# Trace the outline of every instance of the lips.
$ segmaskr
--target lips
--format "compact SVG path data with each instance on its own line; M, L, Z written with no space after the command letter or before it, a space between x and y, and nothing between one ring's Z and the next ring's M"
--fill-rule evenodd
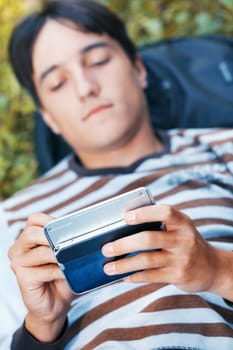
M106 104L102 105L98 105L90 108L88 111L85 115L83 119L85 121L94 115L99 113L104 110L112 107L112 104Z

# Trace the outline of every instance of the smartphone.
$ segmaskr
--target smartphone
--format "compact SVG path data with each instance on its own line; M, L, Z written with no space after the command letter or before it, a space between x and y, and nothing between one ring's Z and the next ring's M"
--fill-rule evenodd
M126 274L111 276L106 275L103 270L103 266L110 261L122 258L123 256L117 257L113 259L106 258L101 252L101 248L105 243L145 230L162 230L162 224L159 222L154 222L136 225L127 225L124 220L124 215L126 211L141 207L155 204L152 195L146 187L141 187L136 189L108 199L52 221L45 226L44 231L50 245L60 267L73 293L77 294L81 294L113 282L130 274Z

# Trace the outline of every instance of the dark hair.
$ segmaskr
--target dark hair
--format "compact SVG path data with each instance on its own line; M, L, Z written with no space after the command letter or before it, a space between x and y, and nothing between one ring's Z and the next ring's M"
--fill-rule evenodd
M105 7L91 0L56 0L52 1L48 1L40 12L32 14L25 18L14 30L11 36L9 44L9 56L12 67L18 80L25 89L30 93L36 103L39 107L41 104L34 85L32 77L33 72L32 63L32 52L35 41L40 31L48 19L53 19L59 21L63 19L69 20L82 30L99 34L107 34L118 42L132 62L135 63L136 48L128 36L123 23L117 16Z

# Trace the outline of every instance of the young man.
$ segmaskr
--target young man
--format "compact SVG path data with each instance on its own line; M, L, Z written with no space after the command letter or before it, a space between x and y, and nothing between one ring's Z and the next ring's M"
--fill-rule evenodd
M41 13L29 16L14 32L10 47L11 60L18 79L31 93L46 122L56 133L60 133L73 148L74 154L64 160L32 186L2 203L3 230L2 239L12 244L8 252L26 310L22 306L16 290L12 291L13 281L8 278L2 289L3 310L10 325L8 335L2 331L2 348L23 349L209 349L231 349L233 345L233 261L232 130L200 130L160 132L152 130L143 91L147 84L146 70L126 34L122 24L114 15L101 6L87 0L51 2ZM102 250L104 256L113 257L137 251L152 250L105 265L104 272L110 275L141 270L124 280L78 297L72 294L58 266L43 232L43 226L53 219L139 186L148 186L158 204L127 212L125 219L128 225L161 220L165 225L166 231L144 231L105 245ZM8 312L13 307L13 316Z

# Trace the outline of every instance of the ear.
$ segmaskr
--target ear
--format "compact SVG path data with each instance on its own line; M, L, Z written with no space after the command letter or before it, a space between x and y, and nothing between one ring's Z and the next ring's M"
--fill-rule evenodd
M138 77L140 84L143 89L147 88L148 84L147 79L147 72L145 67L140 56L137 54L135 58L135 62L134 64L136 71L138 75Z
M60 134L60 130L57 124L54 120L54 119L48 112L41 108L40 107L39 112L42 116L44 121L49 128L56 134Z

